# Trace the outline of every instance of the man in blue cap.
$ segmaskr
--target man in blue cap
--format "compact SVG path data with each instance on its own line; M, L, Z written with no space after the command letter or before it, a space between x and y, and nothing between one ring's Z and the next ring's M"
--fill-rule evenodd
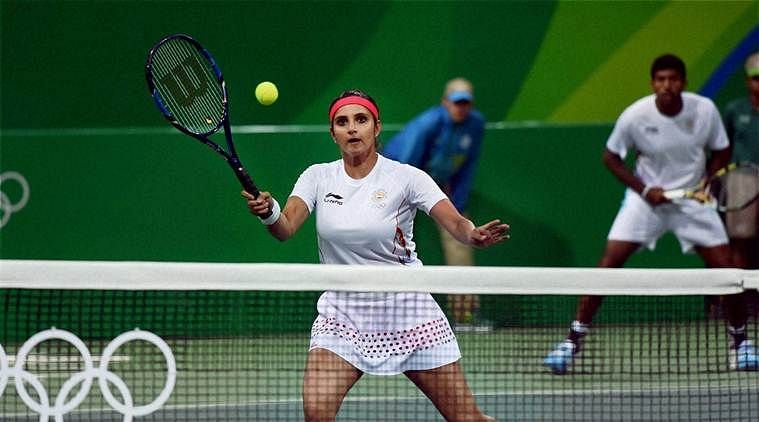
M392 138L382 150L382 156L412 165L427 172L438 184L462 214L466 214L466 208L481 147L485 124L485 118L473 106L474 99L472 83L464 78L456 78L447 82L441 103L423 112L412 120L396 135ZM488 329L473 325L476 312L479 307L479 298L474 295L451 295L448 299L450 308L454 321L454 328L459 330ZM472 249L456 241L444 230L440 230L441 242L447 265L469 266L474 264Z

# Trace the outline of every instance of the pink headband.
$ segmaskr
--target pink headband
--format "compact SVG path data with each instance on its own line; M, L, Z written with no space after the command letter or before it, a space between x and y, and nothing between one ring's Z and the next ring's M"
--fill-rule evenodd
M372 102L365 98L358 96L347 96L336 101L331 108L329 112L329 121L332 122L335 114L341 107L352 104L357 105L361 105L369 110L376 120L379 120L379 113L377 108Z

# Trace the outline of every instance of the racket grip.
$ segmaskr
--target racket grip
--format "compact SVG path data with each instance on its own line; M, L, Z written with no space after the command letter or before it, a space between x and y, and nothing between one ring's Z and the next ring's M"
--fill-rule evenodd
M247 192L256 198L261 194L259 190L253 181L250 175L242 165L239 160L233 159L229 161L229 163L235 173L236 176L246 192Z
M233 169L239 181L243 187L245 191L252 195L255 199L260 195L260 191L255 184L249 174L246 170L242 165L239 160L230 160L230 165ZM259 216L262 218L268 218L272 213L271 209L266 215Z

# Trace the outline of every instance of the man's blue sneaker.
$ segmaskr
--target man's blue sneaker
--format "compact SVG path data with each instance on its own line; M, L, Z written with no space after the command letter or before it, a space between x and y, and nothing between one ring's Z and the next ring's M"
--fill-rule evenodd
M755 371L759 370L759 359L756 348L750 340L745 340L736 348L730 348L730 369L742 371Z
M556 348L547 355L543 362L554 374L562 375L566 373L573 361L574 355L577 345L570 341L567 340L559 344L558 344Z

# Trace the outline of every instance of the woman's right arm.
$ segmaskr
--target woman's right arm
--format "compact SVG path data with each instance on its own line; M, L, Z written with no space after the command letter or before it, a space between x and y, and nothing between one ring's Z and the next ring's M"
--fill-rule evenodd
M278 218L266 226L272 236L281 241L285 241L294 235L306 220L310 214L306 205L302 199L296 196L291 196L288 199ZM248 207L251 213L259 217L269 214L269 210L274 210L274 200L269 192L261 192L257 199L248 193L242 190L242 196L246 199Z

